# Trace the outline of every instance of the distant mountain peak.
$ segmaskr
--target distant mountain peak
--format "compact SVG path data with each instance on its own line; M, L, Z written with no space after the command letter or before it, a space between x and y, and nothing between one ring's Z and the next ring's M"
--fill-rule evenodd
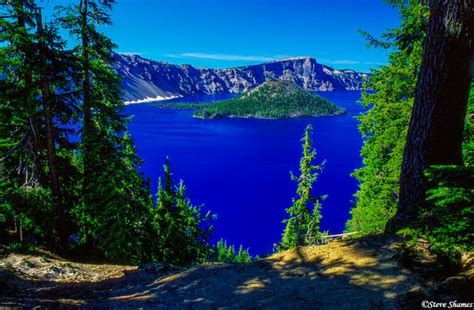
M273 61L275 62L290 61L304 60L308 60L315 61L316 63L316 59L308 56L296 56L292 57L288 57Z
M368 74L357 72L353 70L336 70L330 67L318 63L313 57L292 57L265 63L224 69L198 68L191 65L177 65L146 59L139 55L121 54L113 54L117 61L114 65L116 71L122 78L123 99L127 102L134 102L144 100L148 98L164 99L172 97L177 97L223 93L242 93L252 89L267 81L274 80L285 80L292 81L298 86L310 91L356 90L360 90Z

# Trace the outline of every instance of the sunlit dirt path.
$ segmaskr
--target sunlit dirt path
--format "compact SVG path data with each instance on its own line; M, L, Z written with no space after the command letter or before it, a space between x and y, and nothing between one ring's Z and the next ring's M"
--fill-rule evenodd
M430 285L418 275L400 266L396 259L395 242L389 242L381 238L366 238L357 240L337 241L324 245L301 248L277 254L249 264L232 264L212 263L181 270L140 268L132 266L108 265L93 265L65 262L60 260L16 255L0 259L0 307L31 306L39 305L50 306L78 306L86 308L149 308L160 309L256 308L279 309L386 309L405 308L409 305L420 304L412 298L421 298L421 293Z

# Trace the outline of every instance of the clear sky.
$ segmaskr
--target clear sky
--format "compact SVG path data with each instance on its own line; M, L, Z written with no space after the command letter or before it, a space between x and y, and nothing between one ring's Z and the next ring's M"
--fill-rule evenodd
M179 64L186 63L202 67L228 67L259 63L292 56L310 56L315 58L321 63L337 68L349 68L362 71L386 62L388 52L377 49L367 49L364 39L357 32L360 28L377 36L388 28L396 27L399 22L396 11L381 0L118 0L113 13L113 26L105 28L105 32L119 45L118 52L135 53L147 58Z

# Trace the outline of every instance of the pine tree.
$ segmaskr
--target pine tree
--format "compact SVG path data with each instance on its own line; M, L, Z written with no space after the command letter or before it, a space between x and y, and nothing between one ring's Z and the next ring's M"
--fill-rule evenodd
M77 168L71 163L72 157L69 151L74 150L76 146L70 142L69 131L60 125L68 125L75 119L74 112L77 108L74 104L77 98L70 90L74 88L71 78L74 67L74 58L72 52L65 50L65 42L60 38L57 27L53 21L43 26L43 19L40 8L36 8L36 29L38 58L37 63L39 82L40 103L44 125L48 170L49 187L51 191L57 224L56 228L58 243L55 247L66 251L68 246L68 237L71 232L68 228L66 206L72 207L76 203L77 199L66 201L63 198L64 189L61 188L61 184L70 185L78 181L70 178L78 175ZM60 120L59 124L55 124L55 119ZM57 154L61 151L61 157Z
M473 150L473 140L474 124L472 116L474 111L474 84L471 84L468 106L468 112L465 119L463 150L464 165L434 165L425 170L424 175L428 184L426 194L426 202L420 205L416 219L408 223L404 223L404 227L396 232L404 237L407 247L416 248L420 239L427 240L430 244L430 251L437 255L440 263L455 266L461 263L462 254L472 252L474 248L474 189L472 185L474 181Z
M372 71L373 75L369 79L362 97L362 104L369 110L358 118L360 122L359 128L364 139L364 143L361 153L363 160L363 167L355 171L353 175L359 180L359 189L356 195L356 205L351 211L352 218L346 224L347 231L356 231L363 234L384 232L387 221L395 214L399 198L400 182L400 174L407 132L412 109L418 74L421 64L423 45L425 39L429 12L426 5L417 1L410 1L406 3L393 4L399 9L402 22L399 28L390 30L382 36L382 41L376 39L365 33L370 45L383 48L392 48L388 65L379 67ZM465 148L469 146L469 139L464 138L464 144ZM465 124L469 122L468 116ZM469 154L466 148L465 153Z
M179 251L178 247L184 246L184 244L175 244L176 240L175 239L182 237L181 232L176 229L176 223L178 215L179 215L175 207L175 200L176 194L173 185L171 175L169 162L167 158L163 167L164 171L164 175L163 179L159 178L156 203L156 209L154 213L154 225L159 229L157 234L160 238L160 255L159 260L165 262L176 262L181 261L182 256L178 257L177 251Z
M433 165L463 165L462 155L463 133L470 86L472 78L472 61L474 57L472 39L474 35L474 12L472 1L466 0L453 0L449 1L430 1L430 15L427 38L424 45L422 62L418 77L413 109L408 130L400 179L400 197L396 215L390 222L388 228L393 231L416 219L419 207L426 201L426 191L428 187L428 183L424 175L426 169Z
M60 9L62 24L76 40L75 54L80 73L75 76L75 81L80 97L80 114L82 122L81 143L81 155L83 171L82 193L84 202L73 211L80 226L82 240L88 248L97 248L106 256L112 259L134 262L142 260L143 253L141 247L144 237L138 231L144 220L151 202L147 185L138 171L141 161L136 155L134 146L126 127L128 120L122 113L123 105L120 88L122 84L110 64L115 61L111 53L115 47L111 40L97 30L98 27L111 24L110 11L115 1L103 0L80 0L78 5Z
M0 104L2 161L4 165L3 173L10 173L9 179L17 181L16 186L22 186L31 188L47 184L42 163L43 161L42 133L39 122L38 103L35 99L37 89L33 80L33 74L35 70L34 63L37 55L34 48L35 42L34 32L35 6L33 1L17 1L1 2L0 37L0 73L2 77L0 81L1 106Z
M184 219L185 231L188 247L186 255L191 257L193 262L203 262L210 256L210 249L209 240L212 236L214 229L211 222L218 217L210 211L204 212L203 205L193 205L186 193L186 187L182 179L176 189L176 205Z
M297 198L293 198L293 205L285 211L290 215L288 219L284 220L286 227L282 237L281 246L284 248L290 248L316 242L320 237L321 206L320 202L324 197L315 197L313 194L313 186L324 166L324 162L319 165L314 165L313 162L316 156L316 152L313 146L312 137L312 125L307 125L304 136L302 140L303 144L303 155L300 161L300 175L296 176L291 173L291 178L298 183L297 194Z
M0 5L0 124L0 146L3 207L6 226L13 226L17 229L17 241L23 241L23 235L18 232L25 224L20 207L13 203L11 195L21 189L33 189L45 184L46 180L42 165L43 154L41 145L40 128L38 122L37 103L34 99L35 93L32 74L35 55L33 47L34 39L32 32L34 28L34 1L14 1L10 2L2 1Z
M178 186L174 186L169 162L167 158L164 167L164 174L163 179L159 178L156 205L152 210L153 218L153 226L157 232L159 248L154 251L158 252L156 258L158 261L170 263L178 265L186 265L195 262L201 262L206 260L210 253L210 247L208 241L212 234L213 228L210 221L216 217L209 212L202 214L202 207L193 205L190 200L186 195L184 183L181 180Z
M121 81L112 68L114 44L96 28L110 23L110 13L114 0L79 0L79 4L59 9L59 18L44 22L39 8L33 0L0 1L0 137L1 172L0 185L0 229L17 232L14 237L2 235L2 240L41 243L64 253L69 249L69 236L73 234L80 238L79 249L96 252L112 260L131 263L158 260L182 265L207 259L210 252L208 241L213 229L209 221L215 217L209 212L203 215L202 207L191 204L183 182L174 187L168 165L166 165L164 185L159 191L157 205L153 204L149 184L139 171L142 161L138 158L133 141L127 130L128 119L122 114ZM59 25L69 30L75 46L73 50L67 50L59 34ZM79 145L69 142L72 123L80 127L81 141Z
M57 29L51 21L44 25L40 9L34 1L13 1L0 4L3 14L1 22L2 28L1 39L5 46L1 48L2 58L1 67L5 77L0 83L3 101L0 105L3 117L1 130L2 142L2 178L9 178L5 184L3 196L12 211L10 215L22 221L27 221L34 231L41 232L36 234L35 239L40 237L53 243L56 249L67 249L68 230L66 223L67 212L65 207L75 204L71 200L66 203L62 198L60 184L64 184L68 187L74 183L74 171L71 161L70 151L73 147L68 138L68 131L61 126L70 122L74 114L70 104L72 96L66 92L72 87L70 77L72 66L70 53L64 49L64 43L59 36ZM34 204L32 196L39 198ZM53 215L50 206L54 206ZM61 149L61 156L56 152ZM51 199L43 199L48 195ZM61 122L55 123L55 119ZM70 194L68 198L75 196Z
M363 167L356 170L353 174L359 182L359 189L356 194L356 205L351 211L351 219L345 224L348 231L364 234L382 232L387 222L395 212L398 201L400 171L407 129L413 102L413 95L416 85L416 76L421 63L422 44L425 37L426 22L428 13L425 6L417 1L410 1L407 5L403 4L399 7L402 22L399 28L390 30L382 36L382 41L375 39L364 32L370 46L394 49L389 58L388 65L379 67L373 71L365 87L361 102L369 111L358 117L359 123L359 130L364 138L364 142L361 152L363 159Z
M365 140L362 152L364 166L353 173L360 182L356 205L351 211L352 217L346 224L347 230L359 232L363 234L379 233L385 230L387 222L394 215L399 201L400 183L400 173L408 128L417 86L417 76L420 70L429 12L426 5L417 1L393 2L400 10L402 23L399 29L394 29L383 35L381 41L365 34L371 45L386 48L393 48L388 65L377 68L369 80L362 102L369 110L359 118L360 124L359 128ZM422 172L427 183L425 203L419 204L418 215L414 221L403 220L397 225L401 235L412 240L407 244L415 244L421 238L430 241L432 251L446 257L452 261L459 257L460 251L472 251L472 202L474 198L472 187L468 185L472 178L472 113L468 112L464 120L463 155L464 165L432 166ZM471 94L467 109L472 112L474 105L472 85ZM441 1L432 4L441 5ZM436 86L429 90L437 90ZM435 75L440 77L445 73ZM449 126L450 122L444 122Z

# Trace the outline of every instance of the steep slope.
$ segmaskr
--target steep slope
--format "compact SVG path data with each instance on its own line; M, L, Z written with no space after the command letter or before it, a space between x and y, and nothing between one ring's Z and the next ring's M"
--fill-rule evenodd
M230 117L253 118L283 118L309 116L330 116L345 113L344 109L340 108L329 101L298 86L294 81L288 80L275 80L265 82L261 85L237 98L213 103L208 105L203 109L197 111L193 116L201 118L223 118Z
M175 65L146 59L136 55L114 54L117 61L115 65L116 72L123 78L124 101L141 100L147 98L163 99L164 97L185 96L222 93L239 93L247 91L269 80L279 79L292 80L305 89L312 91L355 90L361 89L364 79L369 75L351 70L337 70L318 63L315 59L307 57L290 58L263 64L234 68L222 69L196 68L190 65Z

